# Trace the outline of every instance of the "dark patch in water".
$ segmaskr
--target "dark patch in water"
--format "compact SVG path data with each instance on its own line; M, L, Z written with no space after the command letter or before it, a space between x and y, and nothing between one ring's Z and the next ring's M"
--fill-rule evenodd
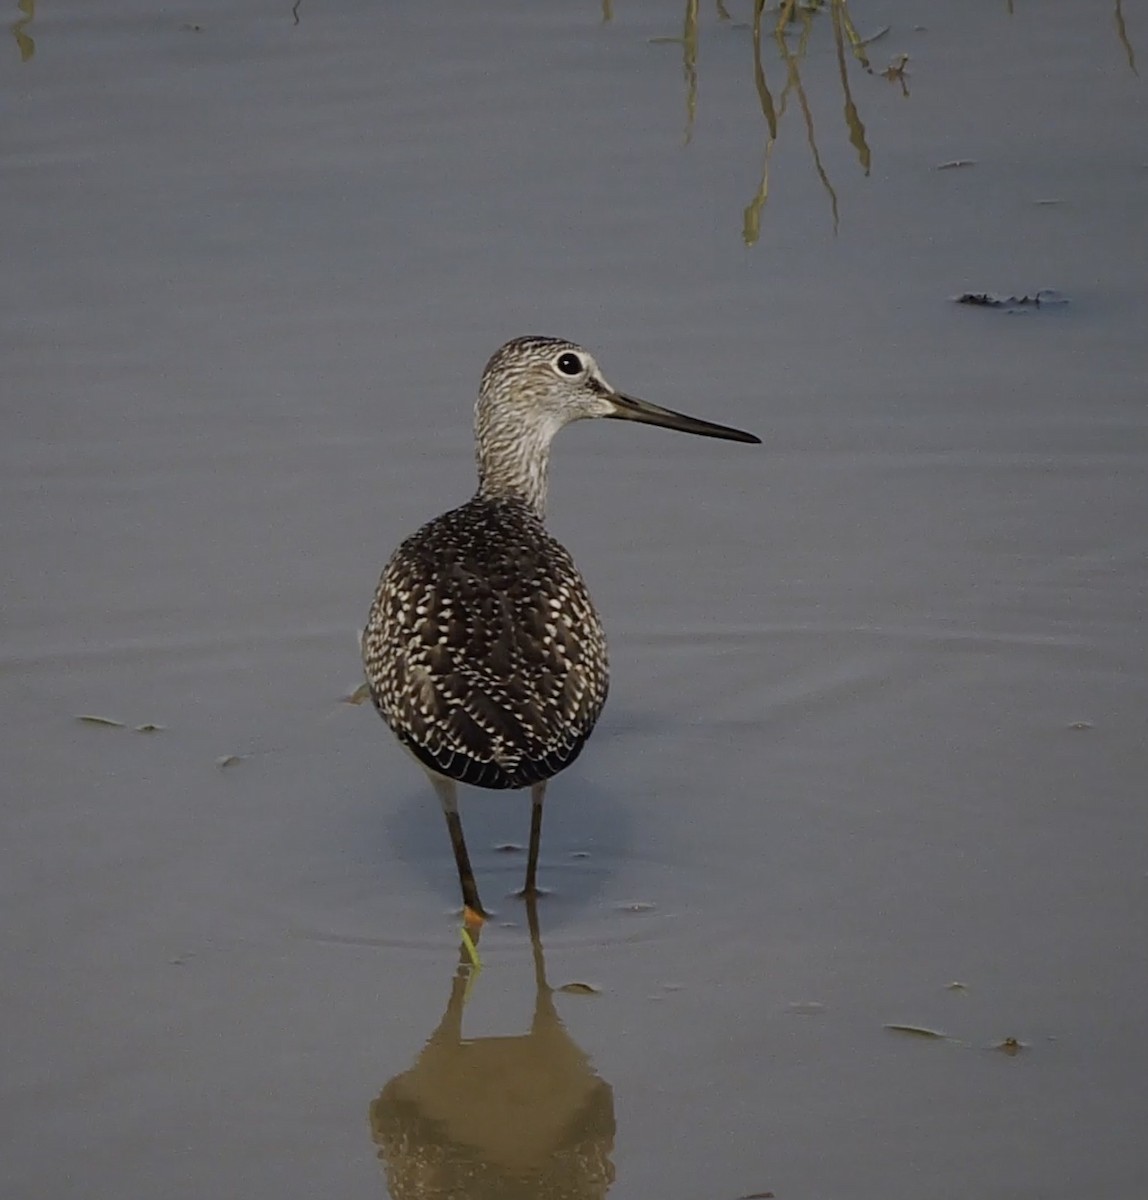
M1063 306L1068 304L1068 299L1054 289L1041 289L1032 294L1003 296L987 292L976 293L970 292L961 294L954 298L956 303L964 305L997 309L1013 312L1055 306Z

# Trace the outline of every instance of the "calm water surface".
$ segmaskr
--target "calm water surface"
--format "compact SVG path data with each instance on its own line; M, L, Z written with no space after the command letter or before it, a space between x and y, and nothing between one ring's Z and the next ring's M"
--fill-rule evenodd
M783 55L767 13L756 70L751 5L539 3L415 5L9 0L0 66L5 437L0 441L2 741L0 1191L14 1200L229 1196L602 1196L675 1200L968 1197L1135 1200L1148 1188L1142 1117L1148 1063L1145 761L1148 445L1144 215L1148 210L1148 22L1140 5L892 2L826 10L793 26ZM763 435L758 449L613 424L575 427L556 446L551 521L590 581L613 641L612 702L586 754L550 790L537 930L517 899L529 816L524 796L468 793L463 813L485 896L499 898L477 980L458 975L453 862L430 789L369 710L340 702L360 681L356 640L380 566L401 536L472 489L470 407L483 362L511 334L553 332L584 342L619 388ZM1066 304L961 307L960 293L1028 298L1054 288Z

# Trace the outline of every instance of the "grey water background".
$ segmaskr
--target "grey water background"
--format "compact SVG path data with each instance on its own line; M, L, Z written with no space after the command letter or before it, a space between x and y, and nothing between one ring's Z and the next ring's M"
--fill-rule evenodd
M541 927L551 982L592 985L555 998L567 1031L614 1093L613 1197L1063 1197L1144 1195L1148 877L1145 750L1148 467L1145 240L1148 201L1147 23L1141 5L890 2L850 8L874 70L836 52L830 9L812 18L796 77L767 33L761 59L777 136L755 79L750 5L515 3L417 5L29 0L9 7L0 59L3 352L0 894L0 1193L15 1198L384 1195L368 1113L373 1100L414 1061L447 1004L457 953L454 865L432 792L370 710L341 702L359 681L356 638L380 567L397 540L473 487L470 408L483 362L509 335L554 332L589 345L612 383L655 402L757 431L761 449L606 423L569 429L555 447L550 522L588 577L612 641L612 701L585 755L551 787L543 849ZM529 1021L535 988L518 887L529 816L525 796L469 792L462 811L486 898L498 898L464 1014L468 1038L511 1037ZM1055 288L1068 304L1007 311L954 305L960 292L1028 295Z

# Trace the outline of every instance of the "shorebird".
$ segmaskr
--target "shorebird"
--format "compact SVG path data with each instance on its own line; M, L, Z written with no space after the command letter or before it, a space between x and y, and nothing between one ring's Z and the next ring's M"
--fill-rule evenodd
M430 521L400 545L382 572L361 644L370 697L384 721L424 768L441 802L452 844L463 898L465 927L479 928L485 916L463 834L456 793L459 782L490 789L531 788L532 812L524 895L535 895L546 782L576 759L593 729L608 694L606 638L586 586L568 551L548 533L544 525L550 443L566 424L589 417L631 420L699 435L748 443L761 442L752 434L665 409L617 391L606 380L590 352L558 337L526 336L506 342L486 364L474 413L479 487L472 500Z

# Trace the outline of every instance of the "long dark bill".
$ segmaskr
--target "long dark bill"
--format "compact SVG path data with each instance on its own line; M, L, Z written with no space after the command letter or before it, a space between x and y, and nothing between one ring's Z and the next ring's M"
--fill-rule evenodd
M667 428L691 434L747 443L761 444L761 439L751 433L688 416L621 393L615 393L610 397L615 407L614 412L607 415L614 419L625 419Z

